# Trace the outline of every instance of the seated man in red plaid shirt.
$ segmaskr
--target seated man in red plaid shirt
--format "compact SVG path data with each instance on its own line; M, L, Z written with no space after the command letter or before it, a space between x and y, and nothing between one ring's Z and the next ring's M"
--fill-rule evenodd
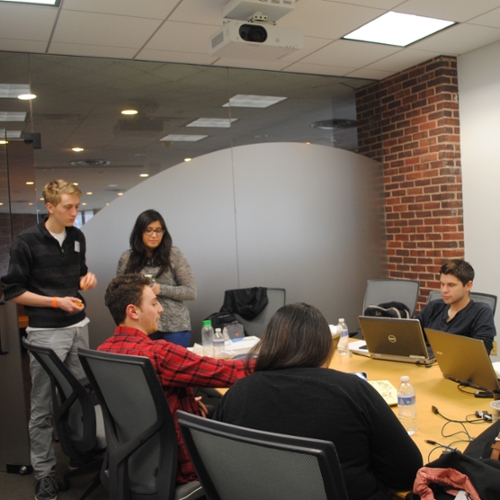
M231 361L199 356L178 345L162 340L153 341L148 336L158 330L158 320L163 310L150 285L150 279L140 274L124 274L113 279L106 290L105 302L118 326L113 335L97 348L101 351L149 357L160 381L175 421L179 445L178 450L178 467L176 480L179 485L197 479L194 468L190 460L177 423L176 409L204 416L208 415L207 410L201 399L194 396L193 387L228 387L248 374L245 370L245 360Z

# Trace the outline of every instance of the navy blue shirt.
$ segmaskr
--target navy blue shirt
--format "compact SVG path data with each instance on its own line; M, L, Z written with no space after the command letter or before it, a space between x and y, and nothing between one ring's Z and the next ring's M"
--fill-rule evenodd
M429 328L435 330L466 336L483 341L489 354L493 346L493 341L496 335L492 309L486 304L479 302L470 301L468 305L457 313L452 320L447 321L450 305L444 303L443 299L439 299L430 302L417 316L421 323L423 328Z

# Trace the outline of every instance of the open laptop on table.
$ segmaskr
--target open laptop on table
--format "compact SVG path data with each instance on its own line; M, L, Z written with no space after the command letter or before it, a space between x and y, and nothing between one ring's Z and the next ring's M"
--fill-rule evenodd
M357 354L363 354L375 359L405 362L419 364L430 364L434 362L434 358L427 348L424 335L419 320L415 319L405 319L381 317L359 316L359 322L366 346L364 349L360 346L350 344L351 351Z
M470 386L484 391L491 392L500 390L498 379L483 341L455 334L430 329L426 328L425 331L439 366L444 377L464 385Z

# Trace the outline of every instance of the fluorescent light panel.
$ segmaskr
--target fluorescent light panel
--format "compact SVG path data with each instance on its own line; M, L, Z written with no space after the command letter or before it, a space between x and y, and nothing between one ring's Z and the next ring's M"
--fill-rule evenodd
M170 134L160 139L160 141L179 142L196 142L209 136L207 135L192 135L174 134Z
M29 84L20 84L4 83L0 83L0 98L18 98L19 95L26 94L30 93L30 88Z
M27 112L8 112L0 111L0 121L9 122L24 122L26 117Z
M200 118L186 125L188 127L198 127L221 128L230 128L231 124L238 119L234 118L228 119L224 118Z
M377 43L404 47L414 42L439 31L456 23L449 21L395 12L389 12L343 37L345 39Z
M58 6L60 2L60 0L0 0L0 1L12 3L32 4L39 5Z
M252 95L234 95L228 102L221 107L235 107L258 108L266 108L277 103L287 99L286 97L266 96Z
M8 130L0 128L0 138L14 139L18 139L22 137L21 136L22 131L20 130Z

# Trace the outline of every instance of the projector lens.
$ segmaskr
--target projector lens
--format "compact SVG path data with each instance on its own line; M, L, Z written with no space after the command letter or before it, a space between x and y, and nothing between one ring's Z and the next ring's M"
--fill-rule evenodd
M239 30L239 34L241 38L245 41L260 43L266 42L267 36L267 32L263 26L257 25L244 24L240 26Z

